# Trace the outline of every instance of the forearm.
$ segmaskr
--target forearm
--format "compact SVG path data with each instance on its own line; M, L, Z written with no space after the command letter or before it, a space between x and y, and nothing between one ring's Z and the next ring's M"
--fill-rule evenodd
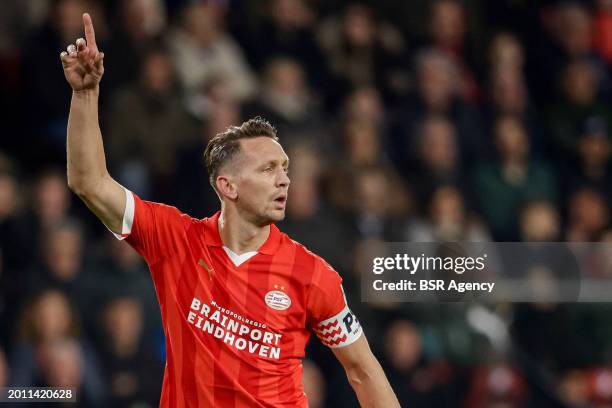
M94 188L108 175L101 133L98 118L98 105L99 87L94 89L82 91L73 91L68 122L67 141L67 173L69 186L77 193L83 193Z
M399 403L377 359L373 358L365 367L356 367L347 371L348 379L356 394L362 408L387 408L400 407Z

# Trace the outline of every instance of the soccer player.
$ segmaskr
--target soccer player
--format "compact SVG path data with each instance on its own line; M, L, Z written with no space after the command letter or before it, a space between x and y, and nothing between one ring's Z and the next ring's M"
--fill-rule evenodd
M379 364L371 352L358 321L347 306L339 275L323 260L278 230L274 223L283 220L290 181L287 175L289 160L277 139L275 129L263 119L254 119L228 129L211 140L204 153L211 184L221 200L221 210L211 217L200 220L189 217L173 207L143 200L117 183L107 172L98 115L99 83L103 74L103 54L97 48L92 20L88 14L83 14L85 39L79 38L60 55L66 79L73 90L67 133L67 173L69 186L110 230L133 246L148 263L160 306L166 339L167 359L160 405L168 407L307 407L307 399L303 391L301 363L311 328L323 343L330 347L344 368L362 407L399 407L398 402Z

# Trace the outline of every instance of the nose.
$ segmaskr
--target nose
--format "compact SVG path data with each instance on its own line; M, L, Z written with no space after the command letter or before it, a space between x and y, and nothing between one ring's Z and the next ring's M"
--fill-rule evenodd
M277 180L277 186L280 187L288 187L290 183L290 180L288 174L282 169L281 168L280 174Z

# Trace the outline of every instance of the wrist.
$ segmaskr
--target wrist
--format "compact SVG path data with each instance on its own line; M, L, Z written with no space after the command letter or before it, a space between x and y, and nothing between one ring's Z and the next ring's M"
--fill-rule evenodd
M98 85L93 88L78 90L73 90L73 96L79 98L86 98L97 97L99 94L99 87Z

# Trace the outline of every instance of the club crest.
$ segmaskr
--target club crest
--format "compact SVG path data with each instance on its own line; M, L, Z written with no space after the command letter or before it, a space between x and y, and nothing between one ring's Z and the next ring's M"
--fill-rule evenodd
M264 298L266 304L271 308L275 310L284 310L288 309L291 305L291 300L289 296L285 293L279 290L272 290L267 293Z

